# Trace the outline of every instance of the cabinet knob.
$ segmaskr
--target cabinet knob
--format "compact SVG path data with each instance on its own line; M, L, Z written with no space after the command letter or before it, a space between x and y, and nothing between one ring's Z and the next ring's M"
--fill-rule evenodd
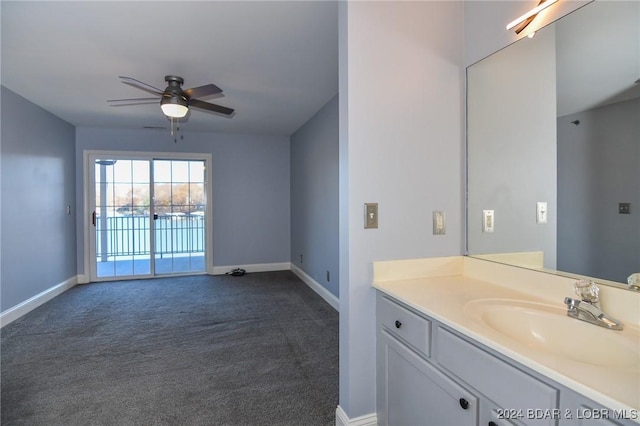
M464 398L460 398L459 401L460 407L466 410L469 406L469 402Z
M399 320L396 320L395 323L396 328L399 328L397 329L401 328L402 324Z

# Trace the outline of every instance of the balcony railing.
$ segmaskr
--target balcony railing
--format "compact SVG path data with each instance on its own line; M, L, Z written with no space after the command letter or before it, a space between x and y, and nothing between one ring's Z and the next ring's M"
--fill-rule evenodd
M151 254L151 230L150 217L146 215L133 215L129 216L96 216L96 258L106 261L111 258L125 256L142 256ZM161 257L166 254L204 253L205 245L205 224L204 215L188 215L168 214L159 216L153 222L154 233L155 255Z

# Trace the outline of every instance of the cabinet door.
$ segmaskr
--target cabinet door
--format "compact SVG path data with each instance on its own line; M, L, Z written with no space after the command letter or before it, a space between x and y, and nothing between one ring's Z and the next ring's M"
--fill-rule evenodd
M475 396L442 373L437 370L425 360L384 331L379 331L380 358L378 359L381 382L378 405L379 423L383 425L396 426L449 426L475 425L477 421L478 400Z

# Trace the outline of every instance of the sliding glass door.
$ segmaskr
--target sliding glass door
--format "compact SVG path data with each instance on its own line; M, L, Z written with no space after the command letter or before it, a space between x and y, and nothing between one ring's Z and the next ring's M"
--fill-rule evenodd
M155 242L154 247L155 269L158 274L193 272L201 272L205 270L205 166L204 161L184 160L154 160L154 186Z
M98 158L93 160L95 183L95 206L92 219L95 235L95 279L151 275L151 230L150 179L151 161L126 159Z
M197 273L206 272L207 247L209 246L207 236L207 179L205 159L142 158L138 157L89 155L89 163L93 169L91 186L92 190L92 209L90 229L91 259L91 281L151 277L157 275Z

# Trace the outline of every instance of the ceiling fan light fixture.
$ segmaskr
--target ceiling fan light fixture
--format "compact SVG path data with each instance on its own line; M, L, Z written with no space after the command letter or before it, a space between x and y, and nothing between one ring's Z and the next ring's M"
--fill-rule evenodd
M163 97L161 101L161 108L163 112L167 117L174 118L181 118L185 117L189 110L187 104L186 100L178 96L173 97Z
M185 117L189 112L191 107L198 109L228 116L233 116L235 110L224 106L210 103L197 99L199 97L208 96L222 93L222 89L214 84L208 84L184 90L181 87L184 81L181 77L172 75L167 75L164 80L168 83L166 88L162 90L131 77L119 76L123 83L148 92L160 97L161 110L166 117L172 119L179 119ZM112 106L143 105L141 104L153 103L154 98L131 98L127 99L115 99L106 101Z

